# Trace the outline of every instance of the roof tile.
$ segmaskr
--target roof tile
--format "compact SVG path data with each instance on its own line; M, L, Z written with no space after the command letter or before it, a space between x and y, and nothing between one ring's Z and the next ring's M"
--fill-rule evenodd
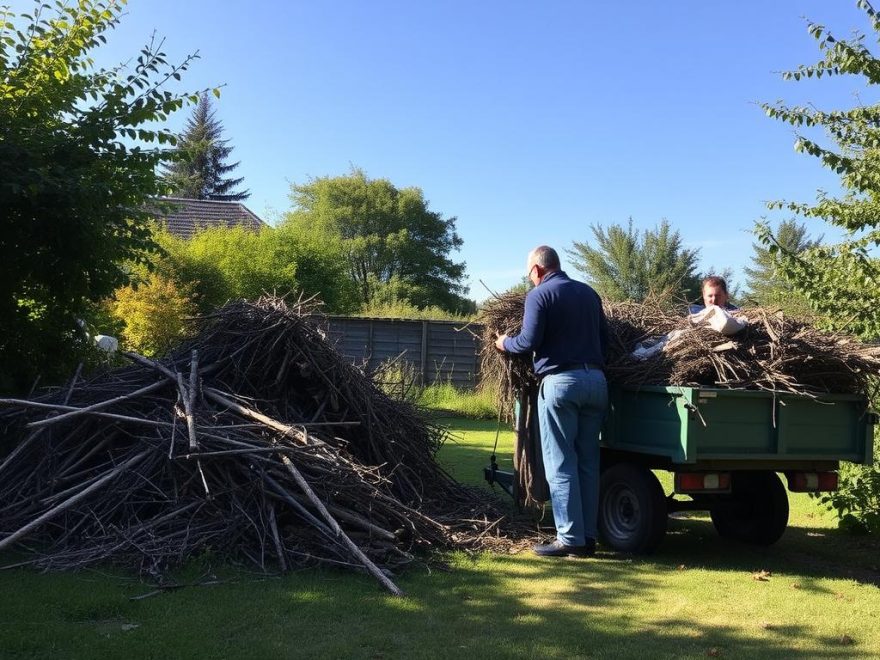
M189 239L198 231L205 228L242 226L256 231L265 226L265 222L240 202L218 201L168 197L163 197L156 200L161 203L161 208L155 209L155 218L166 226L170 233L180 238Z

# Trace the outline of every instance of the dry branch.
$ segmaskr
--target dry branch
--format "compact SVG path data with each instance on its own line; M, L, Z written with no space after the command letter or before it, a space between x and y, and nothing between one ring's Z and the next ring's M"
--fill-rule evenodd
M282 570L307 565L347 566L367 571L393 593L399 593L388 572L413 561L415 551L451 548L473 549L510 546L514 537L531 533L510 523L484 493L455 483L435 462L434 455L445 439L447 431L430 423L411 405L389 398L360 370L340 356L317 328L314 303L300 302L291 306L274 297L252 303L236 302L205 318L196 339L160 361L126 353L134 364L28 400L2 400L0 414L0 472L0 545L37 553L31 563L46 569L73 569L100 561L135 562L141 570L154 575L205 550L248 561L263 569L273 560Z

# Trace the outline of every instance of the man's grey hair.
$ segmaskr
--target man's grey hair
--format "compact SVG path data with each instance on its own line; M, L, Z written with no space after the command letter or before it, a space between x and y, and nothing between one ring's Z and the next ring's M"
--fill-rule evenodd
M558 270L560 267L560 260L557 252L553 248L543 245L533 249L533 263L547 270Z

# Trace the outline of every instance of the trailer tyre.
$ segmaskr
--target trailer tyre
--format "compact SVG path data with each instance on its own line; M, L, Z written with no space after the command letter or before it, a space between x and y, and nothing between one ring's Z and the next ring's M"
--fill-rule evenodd
M635 553L649 553L655 550L665 535L667 523L667 507L663 490L656 476L646 468L634 464L620 463L610 467L602 473L600 481L600 495L598 525L601 544L619 551Z
M710 510L711 519L720 536L743 542L757 545L768 546L778 541L786 529L789 513L789 503L785 488L776 473L767 471L755 472L732 472L732 492L731 497L716 503Z

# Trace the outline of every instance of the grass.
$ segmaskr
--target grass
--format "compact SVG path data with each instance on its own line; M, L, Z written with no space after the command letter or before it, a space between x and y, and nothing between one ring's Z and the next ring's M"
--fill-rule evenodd
M420 392L417 403L424 407L473 419L497 419L498 413L498 403L495 393L489 390L460 389L449 383L436 383L425 388Z
M450 571L415 567L396 579L408 595L404 600L388 596L369 577L333 571L305 571L267 580L232 568L212 568L210 557L194 562L174 577L181 582L198 582L215 575L219 585L181 588L138 601L130 598L150 592L152 587L135 579L92 571L75 574L38 574L23 568L0 572L0 655L4 658L186 658L287 657L426 658L478 655L490 658L706 658L853 658L880 657L880 542L869 537L848 537L806 496L792 495L791 526L781 541L771 548L757 549L720 540L706 517L696 515L670 520L670 532L657 554L647 558L622 556L603 551L593 560L542 560L525 553L507 556L453 554L447 558ZM495 442L495 422L447 419L459 437L441 450L439 461L462 480L478 484ZM499 456L509 461L512 433L500 434ZM754 578L761 570L771 573L765 581Z

